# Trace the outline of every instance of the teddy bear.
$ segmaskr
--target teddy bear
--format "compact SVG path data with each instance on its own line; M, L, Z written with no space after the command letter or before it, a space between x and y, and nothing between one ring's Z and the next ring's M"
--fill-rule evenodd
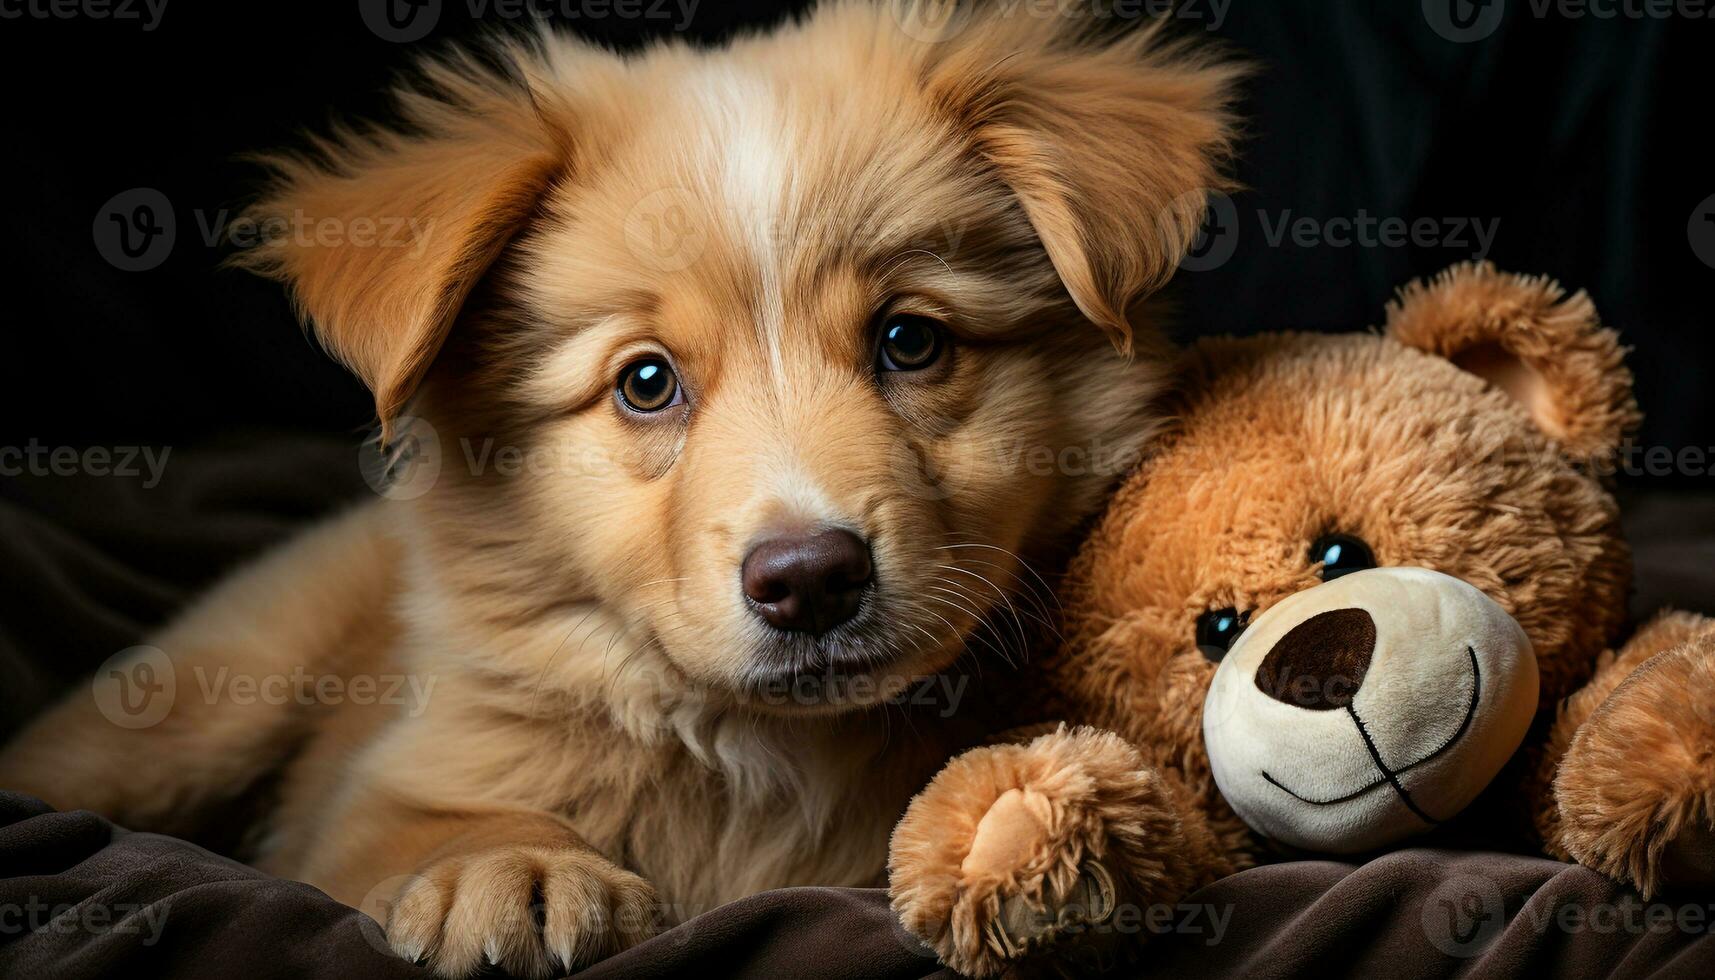
M892 835L889 866L891 902L903 925L960 972L979 977L1129 939L1098 927L1119 909L1175 903L1192 890L1276 854L1370 852L1487 806L1546 852L1632 883L1647 897L1667 884L1715 880L1715 622L1690 613L1663 612L1623 642L1631 562L1610 488L1611 464L1639 417L1616 333L1601 326L1588 296L1482 264L1463 264L1399 291L1379 332L1206 339L1188 347L1167 414L1176 420L1113 497L1061 581L1062 638L1026 669L1012 730L952 760L913 801Z

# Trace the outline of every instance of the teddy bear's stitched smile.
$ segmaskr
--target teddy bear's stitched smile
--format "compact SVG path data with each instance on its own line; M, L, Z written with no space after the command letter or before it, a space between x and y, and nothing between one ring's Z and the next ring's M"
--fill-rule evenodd
M1399 776L1438 757L1458 741L1469 728L1479 703L1481 690L1481 673L1474 648L1467 646L1467 652L1471 668L1472 682L1466 713L1458 728L1436 748L1418 759L1398 769L1390 769L1381 757L1362 720L1349 702L1344 708L1352 718L1381 777L1358 789L1339 797L1319 800L1306 797L1294 791L1275 778L1266 770L1259 771L1263 779L1301 802L1317 806L1324 806L1347 802L1383 785L1391 785L1408 809L1428 823L1437 824L1443 821L1430 816L1418 807L1399 780Z

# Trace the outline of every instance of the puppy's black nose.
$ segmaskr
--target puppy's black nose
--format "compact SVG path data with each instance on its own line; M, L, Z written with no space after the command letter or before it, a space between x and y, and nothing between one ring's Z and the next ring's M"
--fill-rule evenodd
M1377 638L1375 622L1366 610L1349 608L1320 613L1298 624L1277 641L1261 663L1254 680L1258 688L1272 698L1283 703L1312 710L1345 709L1355 697L1370 664Z
M872 578L871 556L865 541L847 530L830 529L812 535L775 538L756 545L744 559L741 570L743 591L754 603L759 616L780 630L821 635L856 615L863 590Z

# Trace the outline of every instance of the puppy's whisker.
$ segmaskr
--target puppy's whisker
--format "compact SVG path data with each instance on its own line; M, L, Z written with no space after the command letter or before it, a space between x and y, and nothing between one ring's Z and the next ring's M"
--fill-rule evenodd
M922 248L913 248L899 253L891 260L882 273L883 277L889 274L913 255L925 255L937 261L949 275L955 275L950 265L940 256L932 251Z
M999 640L1006 642L1016 639L1020 656L1027 658L1030 644L1029 636L1022 619L1001 590L995 589L996 593L1006 602L1006 609L995 606L976 594L962 583L938 575L935 581L969 602L973 608L984 611L975 629L989 631ZM1010 614L1009 624L1012 628L1011 636L1002 636L994 620Z
M924 609L923 612L937 620L947 627L948 637L945 643L949 645L962 644L963 635L948 619L931 609ZM982 657L972 657L971 661L975 668L979 681L982 679ZM938 646L943 643L931 634L924 631Z
M976 573L949 565L942 564L937 567L972 576L991 590L1002 601L1011 617L1015 633L1016 632L1021 654L1028 648L1029 642L1025 632L1020 614L1005 591L986 578ZM956 582L939 576L938 581L963 593L968 591ZM967 597L976 605L979 596L972 594Z
M1029 572L1047 593L1048 597L1054 600L1057 609L1063 614L1063 609L1054 591L1047 581L1027 562L1013 551L992 544L969 542L963 542L947 545L939 546L937 550L974 549L982 549L998 552L1009 557L1025 570Z
M1030 581L1020 577L1017 570L979 557L966 555L952 558L956 569L970 575L977 575L961 567L966 564L984 566L1005 574L1017 587L1004 589L1010 594L1030 601L1032 617L1040 624L1054 633L1057 639L1061 638L1053 619L1053 613L1042 599L1039 589Z
M1011 667L1016 668L1017 664L1003 647L985 637L981 630L973 630L969 635L970 639L981 642L992 650ZM957 610L963 615L970 616L972 612L957 603L933 595L924 597L932 601L942 603ZM953 595L957 594L943 589L942 591ZM981 619L975 621L980 625Z
M529 712L534 715L543 684L555 661L566 644L571 638L601 607L592 603L591 608L574 625L556 646L545 662L532 691Z
M960 585L942 577L937 577L935 581L941 584L929 586L930 588L969 602L971 608L966 610L975 621L972 631L972 637L978 637L985 632L1004 648L1009 647L1013 637L1002 634L994 625L993 617L999 613L998 609L989 606ZM1025 645L1022 630L1014 621L1021 647Z

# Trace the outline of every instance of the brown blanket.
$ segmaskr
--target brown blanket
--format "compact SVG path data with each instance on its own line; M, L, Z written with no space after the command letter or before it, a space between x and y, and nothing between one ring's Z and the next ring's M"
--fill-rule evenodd
M1304 860L1260 867L1216 883L1175 906L1145 910L1131 926L1152 933L1144 957L1116 971L1131 976L1664 976L1715 976L1715 894L1668 895L1651 903L1589 871L1533 857L1420 849L1400 851L1360 864ZM349 444L258 438L224 449L174 451L149 487L148 475L0 480L0 561L8 583L0 592L0 738L12 731L49 698L77 683L109 654L138 641L206 582L315 515L365 491ZM121 830L88 813L57 813L26 797L0 793L0 976L419 977L426 973L387 954L376 923L305 885L273 879L183 841ZM916 977L941 974L935 960L895 927L879 890L800 888L767 893L712 911L588 971L587 976ZM1669 604L1711 612L1715 592L1715 498L1635 495L1625 501L1639 567L1638 614Z

